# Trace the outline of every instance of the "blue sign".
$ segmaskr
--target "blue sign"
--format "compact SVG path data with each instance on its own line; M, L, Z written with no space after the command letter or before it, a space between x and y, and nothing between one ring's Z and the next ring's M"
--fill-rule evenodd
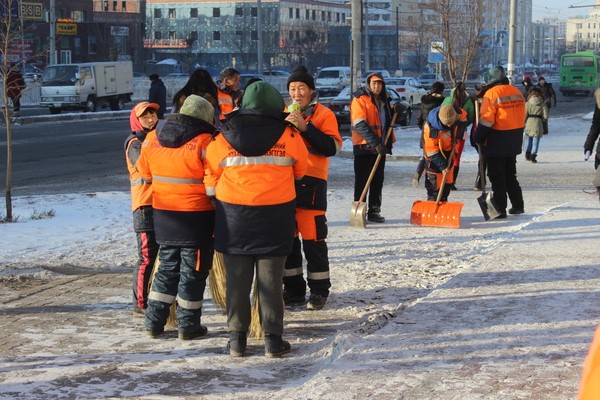
M432 40L431 42L428 60L429 63L441 63L445 62L445 57L443 53L445 46L444 40L438 39L436 40Z

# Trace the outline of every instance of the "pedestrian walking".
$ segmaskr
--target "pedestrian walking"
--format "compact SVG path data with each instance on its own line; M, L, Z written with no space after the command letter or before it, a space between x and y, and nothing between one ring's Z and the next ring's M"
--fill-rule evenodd
M453 160L453 182L447 186L452 190L457 190L456 183L460 167L460 162L466 139L465 133L469 125L473 123L475 116L474 104L473 100L467 93L465 84L462 82L457 82L456 86L451 91L450 96L446 97L442 103L442 105L452 105L457 110L463 110L466 114L466 118L460 118L456 127L454 155Z
M594 145L598 142L596 150L594 166L597 169L600 164L600 141L598 141L598 137L600 136L600 88L595 91L594 95L595 99L595 107L592 119L592 124L589 131L584 144L584 160L587 161L592 154L594 149Z
M227 347L231 356L241 356L245 354L251 315L250 293L255 274L261 327L265 335L265 357L278 357L290 351L291 345L282 338L284 309L282 283L285 259L293 250L295 223L295 192L294 179L301 179L306 172L308 164L308 152L300 133L285 121L284 102L278 90L266 82L259 81L248 86L239 109L227 114L227 120L223 132L214 137L207 150L207 193L215 198L216 215L215 234L215 249L223 254L227 280L226 299L227 321L230 336Z
M149 90L149 97L148 102L158 104L160 107L157 112L158 119L164 119L164 115L166 111L166 100L167 92L164 83L157 74L151 74L149 78L151 82Z
M533 85L530 78L526 77L528 78L524 78L522 82L523 87L522 94L524 98L528 98L529 94L529 93L533 87Z
M21 103L20 103L22 92L25 88L26 84L22 74L20 70L16 64L11 64L8 72L6 78L6 92L8 97L11 101L13 106L13 117L18 118L20 115L20 109Z
M238 102L242 92L240 91L241 79L239 71L231 67L227 67L220 72L220 80L218 88L218 103L220 110L220 114L219 118L221 122L225 121L225 116L239 106Z
M537 156L539 147L539 143L543 135L547 134L547 130L548 111L544 97L541 91L538 87L534 87L530 92L526 105L526 110L525 133L527 140L525 158L533 163L537 163Z
M156 239L160 246L158 255L160 263L154 278L148 298L148 305L145 315L145 328L149 336L156 338L162 336L170 311L170 304L177 301L176 316L180 340L189 340L207 335L207 328L201 322L203 296L213 257L214 208L206 193L204 182L205 161L203 157L209 141L216 130L211 123L214 119L214 107L202 97L192 94L187 97L179 113L170 114L162 128L147 137L143 144L140 157L136 165L144 180L152 182L154 218Z
M158 246L154 231L152 201L152 187L149 181L144 179L135 166L140 155L142 145L149 133L154 131L158 121L157 112L159 105L155 103L141 102L134 106L130 114L130 133L125 141L125 154L126 163L129 173L133 219L133 226L137 241L137 260L133 270L133 308L135 316L142 316L147 306L148 289L158 251Z
M488 176L491 182L494 202L500 214L497 218L506 218L507 195L510 200L512 206L508 212L512 214L519 214L524 213L524 202L521 188L517 179L516 156L522 152L523 135L526 113L525 100L519 90L510 84L503 67L497 66L490 69L486 74L486 85L483 89L483 100L481 106L479 123L474 138L475 143L479 145L486 160Z
M423 127L424 146L426 171L425 187L427 192L427 199L433 201L437 200L442 183L445 182L440 198L442 202L448 201L448 196L451 190L449 184L454 183L454 175L453 171L455 167L452 159L455 153L456 138L460 116L463 112L466 120L466 114L459 107L458 112L453 105L442 105L430 111L426 122Z
M298 129L308 149L308 169L302 180L296 180L296 220L297 230L292 253L286 259L283 281L284 285L283 298L286 305L305 303L306 287L310 288L310 295L306 307L310 310L321 310L326 303L331 285L329 270L328 248L326 241L328 229L326 216L327 204L327 186L329 157L336 155L343 144L335 115L332 111L318 102L314 79L304 66L295 69L289 77L287 83L288 92L296 109L292 111L293 107L288 107L289 115L286 119ZM303 263L302 250L306 258L307 280L303 276Z
M172 113L178 113L187 97L192 94L200 96L207 100L213 107L215 111L215 122L212 124L217 128L221 126L218 118L220 111L217 98L218 98L218 91L217 86L209 72L203 68L198 68L191 74L186 83L173 97L173 104Z
M421 129L420 148L423 149L423 127L427 120L427 116L431 110L440 106L445 98L444 94L445 86L442 82L434 82L432 85L429 93L421 97L420 112L417 118L417 126ZM421 177L425 169L425 156L423 153L419 160L412 182L413 187L418 187Z
M537 86L540 90L545 100L545 103L549 112L551 107L556 107L557 102L556 99L556 93L553 88L552 83L546 82L545 78L542 75L538 80L538 84ZM547 135L548 131L548 118L545 119L544 126L544 130Z
M390 139L386 141L386 135L391 124L392 114L392 107L387 93L383 76L379 73L372 73L367 77L365 86L354 92L350 109L354 164L355 181L354 192L354 202L359 201L378 154L386 155L392 153L392 148L395 137L392 131ZM381 214L382 194L385 166L385 157L382 157L371 182L368 192L367 220L371 222L384 223L385 219Z

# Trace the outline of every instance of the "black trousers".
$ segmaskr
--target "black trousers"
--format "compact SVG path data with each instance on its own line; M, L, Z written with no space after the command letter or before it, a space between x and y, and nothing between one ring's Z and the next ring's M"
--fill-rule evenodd
M517 179L516 162L516 156L504 157L490 157L486 157L487 168L487 172L492 188L494 200L499 209L499 213L505 213L507 206L507 196L514 208L520 209L524 209L524 202L520 185Z
M355 155L354 158L355 185L354 190L354 201L359 201L361 193L364 189L373 166L377 157L377 154L368 154L364 155ZM382 157L369 188L368 193L368 202L367 214L377 214L381 212L382 196L382 191L384 179L385 157Z

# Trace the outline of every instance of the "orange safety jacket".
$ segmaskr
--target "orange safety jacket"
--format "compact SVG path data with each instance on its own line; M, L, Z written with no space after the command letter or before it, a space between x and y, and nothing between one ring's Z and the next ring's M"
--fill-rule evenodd
M490 88L485 91L480 109L479 124L475 136L476 142L483 142L482 151L483 155L494 157L504 157L515 156L521 153L526 114L526 102L519 89L509 84L499 84Z
M580 386L578 400L595 400L600 399L600 326L598 326L587 356L585 360L582 374L580 382Z
M215 209L206 194L204 182L204 173L205 169L203 159L211 135L207 133L198 135L180 147L173 148L161 146L154 130L152 135L148 135L142 146L142 152L136 165L143 178L152 182L153 192L153 208L159 210L184 211L210 211Z
M227 93L219 88L217 92L218 98L218 103L220 111L219 119L222 121L226 119L225 114L232 112L235 109L236 105L232 95Z
M136 152L133 148L137 146L137 147L141 148L142 143L135 135L128 138L126 145L126 162L129 173L130 186L131 190L131 198L132 212L143 206L152 206L152 190L151 181L144 179L135 166L136 160L131 159L131 154L139 152L139 148ZM150 134L155 135L155 131L151 131L146 137L150 136Z
M209 145L207 151L207 175L205 181L207 194L227 203L239 205L254 206L263 206L287 203L295 199L294 178L299 179L306 173L308 152L300 136L294 128L286 127L280 138L274 146L263 155L253 156L244 156L236 150L228 143L223 134L218 134Z
M366 122L370 129L377 137L382 138L383 127L382 126L378 107L374 104L369 95L365 91L365 94L354 98L351 103L350 111L351 119L352 141L353 145L366 145L373 148L364 137L357 132L354 128L357 124L363 121ZM388 147L397 140L393 132L387 143Z

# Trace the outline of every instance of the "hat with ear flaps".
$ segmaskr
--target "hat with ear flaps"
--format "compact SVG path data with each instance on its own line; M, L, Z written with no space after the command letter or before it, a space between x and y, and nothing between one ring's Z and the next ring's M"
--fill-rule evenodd
M502 66L498 65L491 68L486 72L485 76L485 80L486 84L489 84L493 82L498 81L504 78L506 78L506 74L504 69Z
M285 104L283 98L278 90L270 84L264 81L258 81L251 84L245 89L240 107L240 109L253 110L260 110L272 114L282 113L285 108Z
M214 120L214 108L212 104L208 101L202 97L197 95L192 94L192 95L187 96L179 112L180 114L187 115L194 118L202 120L211 124L213 124Z

